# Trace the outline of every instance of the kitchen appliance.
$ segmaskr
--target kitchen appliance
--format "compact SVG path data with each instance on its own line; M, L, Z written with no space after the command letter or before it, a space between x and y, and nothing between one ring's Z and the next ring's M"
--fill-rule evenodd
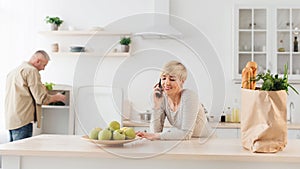
M147 111L143 113L139 113L140 119L142 122L150 122L152 114L153 113L149 110L147 110Z

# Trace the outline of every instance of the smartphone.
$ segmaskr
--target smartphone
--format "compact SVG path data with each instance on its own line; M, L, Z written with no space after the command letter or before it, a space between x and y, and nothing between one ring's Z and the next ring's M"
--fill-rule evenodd
M156 97L160 98L162 96L162 92L163 90L162 89L161 80L160 78L158 84L159 90L160 91L156 92Z

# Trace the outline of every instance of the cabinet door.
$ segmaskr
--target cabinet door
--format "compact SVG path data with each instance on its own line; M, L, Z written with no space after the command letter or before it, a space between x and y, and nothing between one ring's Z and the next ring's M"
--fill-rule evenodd
M219 138L227 138L225 139L234 138L238 138L238 133L237 129L223 129L219 128L217 129L216 130L216 137Z
M69 133L69 110L68 108L43 108L42 111L43 118L42 125L42 133L45 134L71 134L73 133Z
M300 65L299 63L300 61L299 44L298 44L300 36L300 9L288 8L278 8L276 11L276 37L277 35L276 42L276 49L277 51L275 52L277 57L276 64L276 70L278 74L283 74L284 72L284 65L287 64L288 68L288 72L292 79L294 79L300 76Z
M253 8L237 8L236 30L235 59L236 57L235 64L236 62L235 71L235 78L240 80L242 71L248 61L253 61L257 62L258 66L258 72L263 72L268 68L267 61L267 47L268 49L267 42L267 9L261 8L257 9Z
M288 130L288 139L300 139L300 131L298 130Z

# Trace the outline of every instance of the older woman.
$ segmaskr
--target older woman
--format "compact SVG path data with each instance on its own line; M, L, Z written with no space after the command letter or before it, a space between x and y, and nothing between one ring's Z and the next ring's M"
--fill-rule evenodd
M138 136L152 140L172 140L191 139L191 137L204 137L208 135L210 129L207 123L203 106L199 102L197 94L192 91L187 89L183 89L183 85L187 77L187 71L185 67L182 63L175 61L169 61L163 68L162 72L160 76L160 80L161 84L156 84L154 87L153 97L154 107L153 106L154 111L150 125L151 133L141 132L137 132ZM167 118L172 127L163 129L164 126L165 118Z

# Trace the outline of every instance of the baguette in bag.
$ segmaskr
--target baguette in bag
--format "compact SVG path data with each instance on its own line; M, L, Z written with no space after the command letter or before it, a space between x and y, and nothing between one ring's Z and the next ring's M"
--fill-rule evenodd
M257 70L257 66L256 62L250 61L250 63L249 61L244 69L243 68L242 75L242 88L248 89L255 90L256 86L256 81L255 81Z
M249 67L245 67L242 72L242 88L247 89L251 89L252 85L250 84L252 83L251 80L252 75L253 77L252 69Z

